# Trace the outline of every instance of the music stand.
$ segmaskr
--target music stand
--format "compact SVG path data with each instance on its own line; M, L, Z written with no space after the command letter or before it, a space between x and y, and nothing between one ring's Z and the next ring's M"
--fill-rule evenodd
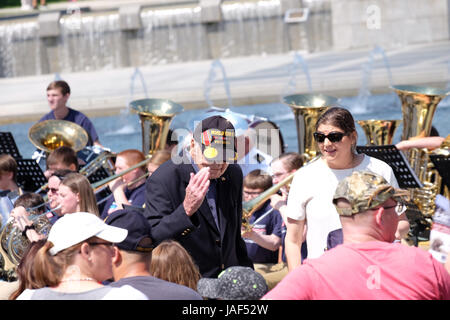
M18 167L17 178L16 176L17 184L26 192L34 192L42 186L48 182L41 168L37 162L33 159L16 159Z
M89 175L88 179L91 184L93 184L97 182L105 179L109 177L110 176L104 167L99 167L95 172ZM111 194L111 192L109 188L105 188L95 195L98 200L104 198Z
M398 150L394 145L384 145L380 146L357 146L356 149L358 153L363 153L383 161L387 163L393 170L398 183L400 188L422 188L423 184L422 183L417 176L410 166L403 153Z
M440 155L430 155L430 159L434 165L439 174L442 178L442 180L450 191L450 156Z
M0 154L7 154L11 155L14 159L21 159L22 157L18 149L15 141L11 132L0 132Z

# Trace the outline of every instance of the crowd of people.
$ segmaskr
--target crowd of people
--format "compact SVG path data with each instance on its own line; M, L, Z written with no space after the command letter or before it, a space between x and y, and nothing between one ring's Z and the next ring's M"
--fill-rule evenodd
M384 161L356 152L357 134L353 117L347 109L334 105L320 116L315 126L314 138L321 155L307 163L304 156L295 152L285 152L274 159L257 149L245 135L249 128L238 132L236 124L224 114L207 116L197 123L190 137L179 148L168 142L165 150L155 151L149 161L141 151L133 149L123 150L114 156L114 174L118 176L107 184L109 194L103 199L93 188L75 151L67 146L58 147L47 155L45 176L49 180L42 193L23 192L17 182L17 162L8 154L0 154L0 184L3 228L17 229L27 247L14 271L15 277L0 282L1 298L24 300L105 300L109 299L158 300L359 299L450 299L450 266L437 261L425 250L399 242L408 236L410 225L405 213L408 193L400 189L393 171ZM51 111L40 120L61 119L77 123L87 131L90 145L102 146L92 122L80 112L66 106L71 90L65 81L54 81L47 87L47 97ZM243 216L243 203L255 202L250 216ZM45 227L37 227L36 218L46 219ZM6 256L2 239L2 255Z

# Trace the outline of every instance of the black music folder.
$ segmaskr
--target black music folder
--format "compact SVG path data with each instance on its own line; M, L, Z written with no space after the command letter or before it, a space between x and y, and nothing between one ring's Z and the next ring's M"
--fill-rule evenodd
M23 191L28 192L34 192L42 186L48 182L41 168L37 162L33 159L16 159L18 167L18 171L16 179L19 186Z
M410 166L405 156L401 151L397 149L395 145L386 145L378 146L357 146L356 149L358 153L363 153L383 161L387 163L393 170L398 183L400 188L422 188L423 184L422 183L417 176Z
M11 155L14 159L21 159L22 157L19 151L16 143L11 132L0 132L0 154L7 154Z
M97 170L88 176L88 179L91 184L98 182L107 178L110 176L104 167L99 167ZM102 199L107 197L112 194L112 193L109 188L105 188L102 190L97 192L96 195L97 201L99 201ZM104 207L98 207L102 209Z
M450 156L442 155L430 155L430 159L434 165L439 174L442 178L443 183L444 183L450 191Z

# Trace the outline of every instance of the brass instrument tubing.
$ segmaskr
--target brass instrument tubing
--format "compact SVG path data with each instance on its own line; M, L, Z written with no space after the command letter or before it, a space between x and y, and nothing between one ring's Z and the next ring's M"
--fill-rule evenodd
M128 182L126 186L128 187L137 182L149 176L149 172L148 172L139 177L129 182ZM112 196L112 193L110 194L104 198L97 202L97 205L99 205L106 201L108 199ZM108 187L106 185L95 191L96 194L102 191Z
M151 155L148 155L146 159L117 174L114 175L106 178L95 183L91 185L95 192L105 185L114 180L131 171L135 169L143 166L147 164L151 159Z

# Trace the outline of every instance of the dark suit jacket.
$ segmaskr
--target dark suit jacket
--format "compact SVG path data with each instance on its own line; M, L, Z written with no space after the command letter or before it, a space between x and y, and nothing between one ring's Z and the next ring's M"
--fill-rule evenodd
M191 172L195 173L193 166L189 164L175 164L171 159L159 167L146 182L146 201L144 214L152 226L152 237L157 244L169 238L178 241L191 255L198 266L203 277L216 277L220 272L228 267L237 265L254 267L247 254L245 243L241 237L243 176L240 167L234 164L230 165L221 177L217 179L217 200L216 204L221 228L218 231L206 198L197 212L188 218L183 206L183 201L185 197L185 190L189 182Z

